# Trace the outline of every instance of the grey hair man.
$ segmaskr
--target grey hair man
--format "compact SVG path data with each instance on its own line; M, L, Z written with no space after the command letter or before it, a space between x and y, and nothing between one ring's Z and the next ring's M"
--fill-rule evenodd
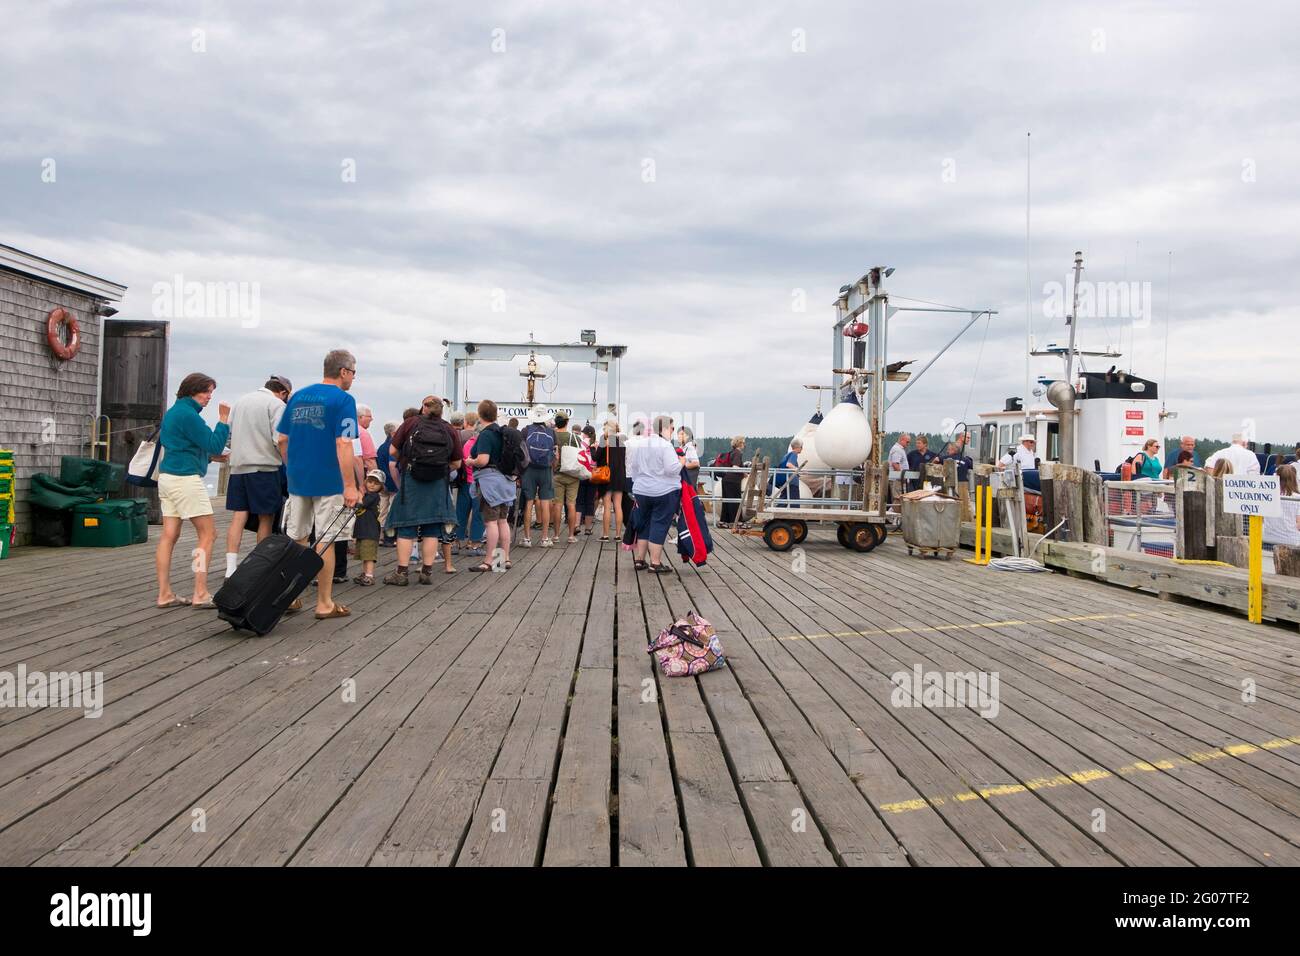
M903 475L908 466L908 453L907 448L911 441L910 433L902 432L888 453L889 484L891 503L897 502L902 495Z
M287 536L305 545L314 530L319 537L343 521L337 540L350 541L352 536L352 517L345 512L355 507L360 497L354 449L358 428L357 404L349 394L357 372L355 356L345 350L333 350L325 357L323 381L303 388L291 396L277 427L280 454L286 463L289 495L285 521ZM333 601L334 549L327 548L321 553L322 568L317 578L316 617L322 619L348 616L350 609ZM302 607L300 598L290 608Z

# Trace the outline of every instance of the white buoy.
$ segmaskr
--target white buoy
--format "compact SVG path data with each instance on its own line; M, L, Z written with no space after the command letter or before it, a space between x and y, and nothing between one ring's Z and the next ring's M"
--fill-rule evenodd
M819 455L817 448L817 432L820 426L812 422L807 422L796 437L803 442L803 447L798 459L799 466L809 470L828 470L828 466ZM810 475L800 478L799 497L811 497L825 493L828 481L827 477Z
M865 462L872 448L872 433L864 411L856 401L842 401L836 404L817 428L816 437L816 454L831 469L843 470L859 467Z

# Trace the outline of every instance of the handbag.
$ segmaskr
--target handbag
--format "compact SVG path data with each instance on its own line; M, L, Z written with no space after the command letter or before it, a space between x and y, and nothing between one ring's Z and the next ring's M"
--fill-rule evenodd
M693 676L724 667L726 663L721 643L712 624L689 610L685 618L674 622L670 627L663 629L647 649L647 653L652 653L661 673L667 677Z
M162 459L162 447L158 440L159 432L155 431L153 435L141 443L134 454L127 468L126 482L133 485L149 488L157 486L159 470Z
M559 474L585 481L591 477L591 473L583 464L580 457L583 450L580 445L572 444L560 445L560 457L558 470Z
M601 485L609 484L611 480L611 472L608 465L597 466L592 472L590 480L592 484Z

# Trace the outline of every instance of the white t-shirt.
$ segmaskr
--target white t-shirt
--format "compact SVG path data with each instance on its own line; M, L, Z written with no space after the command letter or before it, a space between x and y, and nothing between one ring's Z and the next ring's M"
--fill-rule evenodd
M681 461L671 444L661 436L655 435L647 438L633 439L628 451L627 474L632 480L634 494L652 497L660 497L681 488Z
M890 477L895 479L900 478L902 473L907 471L908 465L906 449L901 444L896 442L891 448L889 452L888 459L890 466Z
M1259 461L1255 454L1243 446L1234 443L1214 453L1205 461L1205 470L1212 471L1219 460L1226 459L1231 463L1234 475L1260 475Z
M1000 463L1010 468L1013 462L1019 462L1022 471L1033 469L1037 468L1035 453L1026 448L1023 444L1019 444L1014 452L1009 452L1002 457Z

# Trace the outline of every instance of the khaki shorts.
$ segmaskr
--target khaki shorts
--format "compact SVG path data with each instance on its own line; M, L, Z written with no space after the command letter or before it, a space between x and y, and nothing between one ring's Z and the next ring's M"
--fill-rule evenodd
M359 560L366 561L373 561L377 560L379 543L377 540L370 539L366 540L359 540L357 543L357 556Z
M158 476L159 498L163 517L179 518L185 520L201 516L209 516L213 514L211 500L202 477L195 475L179 476L162 473Z
M577 477L556 473L554 477L555 501L562 502L575 508L580 481Z
M285 529L287 536L296 541L304 541L311 535L314 528L318 536L325 537L333 533L331 522L337 530L339 513L345 508L343 494L321 497L306 497L290 495L286 506ZM351 541L355 516L349 516L337 536L336 541Z

